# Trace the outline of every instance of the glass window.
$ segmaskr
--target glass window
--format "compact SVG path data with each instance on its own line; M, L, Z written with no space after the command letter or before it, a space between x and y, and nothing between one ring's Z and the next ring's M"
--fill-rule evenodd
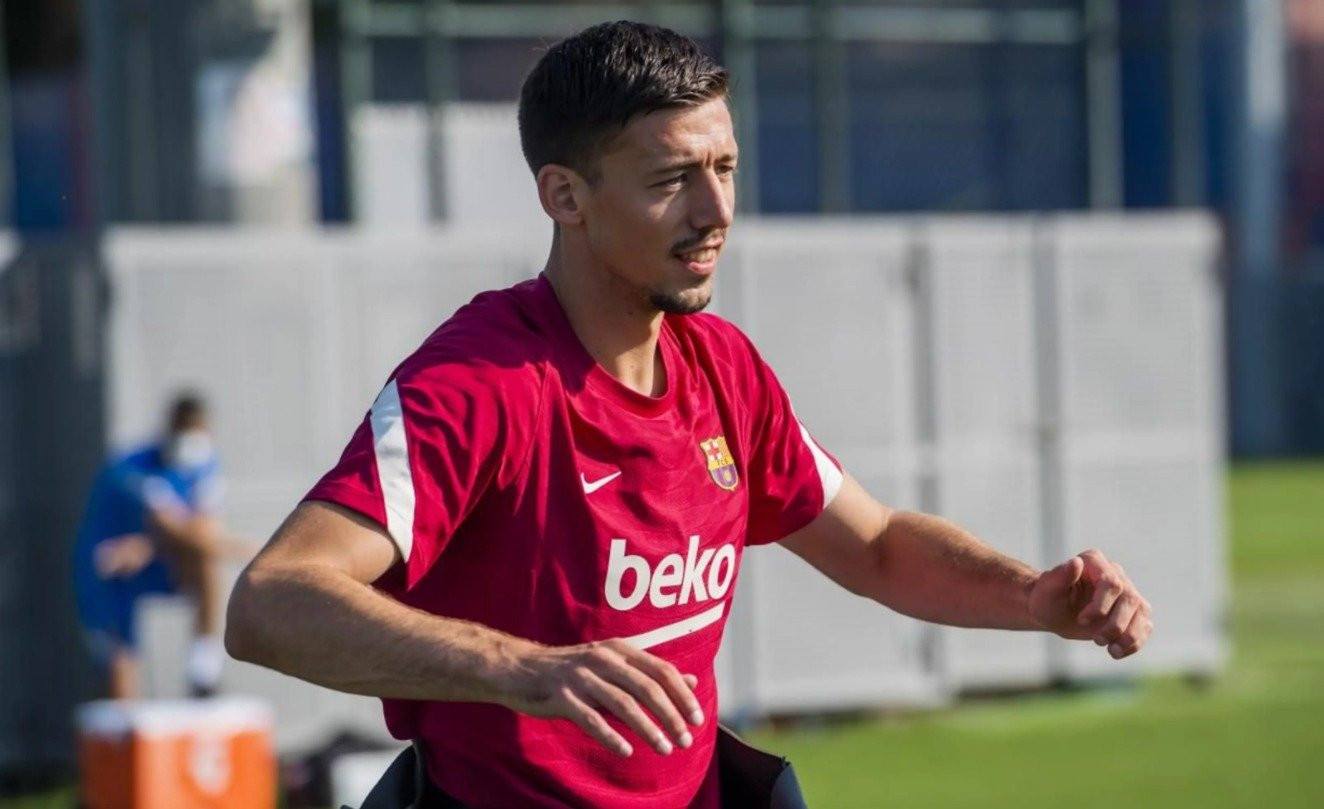
M1171 36L1169 3L1155 3L1151 0L1122 0L1119 6L1119 69L1121 88L1123 141L1124 203L1129 208L1159 207L1172 203L1172 149Z
M374 37L369 40L372 60L372 98L374 102L391 103L422 103L426 98L424 40L419 37Z
M859 44L847 50L852 207L864 211L969 210L1011 210L1083 206L1086 200L1086 146L1084 124L1082 59L1078 48L1065 46Z
M812 77L812 51L808 44L777 42L757 45L755 50L757 113L759 210L766 213L812 212L818 210L818 161ZM739 77L735 76L735 92L739 92Z
M998 209L1014 210L1085 207L1088 203L1088 141L1084 89L1085 81L1083 55L1077 46L1003 46L991 48L1000 54L992 60L1000 71L990 90L997 98L995 149L1000 153Z

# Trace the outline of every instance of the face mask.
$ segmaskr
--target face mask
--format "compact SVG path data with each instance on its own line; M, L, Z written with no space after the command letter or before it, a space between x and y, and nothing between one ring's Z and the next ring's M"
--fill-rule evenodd
M169 465L178 471L185 472L195 471L205 466L214 459L214 450L210 436L205 431L189 430L173 436L169 446L167 455Z

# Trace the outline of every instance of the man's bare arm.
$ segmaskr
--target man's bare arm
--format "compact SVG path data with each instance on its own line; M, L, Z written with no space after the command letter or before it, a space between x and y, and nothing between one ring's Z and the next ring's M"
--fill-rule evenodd
M682 676L671 664L616 640L570 647L546 647L474 623L431 615L404 605L369 586L401 558L395 545L379 526L354 513L331 504L312 502L300 505L241 576L229 601L225 642L230 655L333 689L374 696L427 700L492 702L530 715L569 718L614 751L629 756L632 747L604 720L601 710L616 714L660 752L670 752L671 746L658 723L683 747L693 742L685 724L703 722L690 675Z
M221 523L216 517L206 514L195 514L163 508L149 509L149 525L155 535L171 546L184 551L202 555L216 555L221 539Z
M850 591L872 599L906 615L933 622L959 626L1011 629L1043 629L1072 639L1092 639L1118 658L1137 652L1151 634L1150 607L1119 567L1091 549L1045 572L996 551L956 525L932 515L892 510L874 500L854 479L847 475L840 492L820 517L780 543Z

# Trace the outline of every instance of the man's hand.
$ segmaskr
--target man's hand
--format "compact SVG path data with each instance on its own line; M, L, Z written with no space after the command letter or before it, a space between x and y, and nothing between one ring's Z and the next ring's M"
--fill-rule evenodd
M96 545L94 560L94 566L99 576L104 579L132 577L141 571L155 556L155 550L150 539L141 533L132 533L106 539Z
M567 647L539 647L521 660L520 673L506 707L534 716L569 719L614 752L628 757L634 748L604 719L603 711L615 715L660 753L666 755L674 750L667 734L684 749L694 742L685 722L698 726L705 719L693 691L698 679L692 674L683 675L670 663L618 639ZM667 730L665 735L653 718Z
M1138 652L1153 632L1150 603L1143 598L1118 564L1110 561L1098 550L1088 550L1039 575L1032 586L1029 597L1029 609L1032 616L1043 628L1065 638L1082 640L1091 639L1100 646L1107 646L1109 654L1118 660Z

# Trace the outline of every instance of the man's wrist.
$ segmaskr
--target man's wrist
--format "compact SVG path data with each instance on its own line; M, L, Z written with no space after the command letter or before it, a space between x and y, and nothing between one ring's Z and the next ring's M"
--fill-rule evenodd
M536 692L539 679L539 668L536 664L539 653L547 648L532 641L507 635L499 635L492 649L489 674L484 678L491 688L490 701L513 709L537 698Z
M1035 617L1032 607L1032 595L1043 571L1027 566L1021 577L1022 580L1018 589L1020 603L1019 610L1024 619L1026 628L1030 630L1043 631L1048 629Z

